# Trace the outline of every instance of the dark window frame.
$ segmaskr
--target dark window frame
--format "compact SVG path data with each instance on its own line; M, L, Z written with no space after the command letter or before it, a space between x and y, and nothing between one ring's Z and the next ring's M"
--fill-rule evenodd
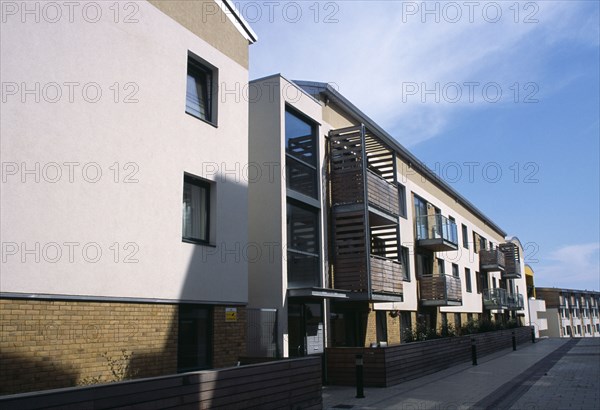
M452 276L455 277L460 277L459 265L454 263L452 263Z
M190 236L185 236L185 228L182 222L182 242L204 245L210 245L211 208L210 206L212 189L211 182L190 174L184 173L183 191L184 191L186 184L188 184L203 188L206 190L206 196L205 200L206 214L205 239L201 238L197 238ZM182 202L183 200L183 193L182 191Z
M465 284L466 290L468 293L472 293L472 284L471 271L469 268L465 268Z
M398 188L399 206L399 216L405 219L407 219L407 207L406 188L403 184L399 183L397 183Z
M300 111L291 106L286 103L284 117L289 113L289 114L304 122L311 127L313 150L312 155L314 159L314 164L288 152L287 145L288 135L285 129L286 125L285 120L284 123L285 154L286 166L286 189L296 192L300 194L316 200L320 200L319 183L319 147L318 143L319 139L319 123L318 123ZM291 179L289 173L293 168L294 164L307 168L314 172L313 180L314 188L314 195L294 189L290 183Z
M218 69L202 59L188 52L186 82L186 100L185 113L197 119L216 127L217 125L218 81ZM188 102L188 94L187 89L189 76L192 76L198 84L199 79L204 85L203 96L205 108L204 118L190 109Z
M465 224L461 224L462 232L463 246L465 249L469 249L468 232L468 228Z
M404 275L404 281L410 282L411 280L410 259L410 251L408 247L400 246L400 259L403 267Z

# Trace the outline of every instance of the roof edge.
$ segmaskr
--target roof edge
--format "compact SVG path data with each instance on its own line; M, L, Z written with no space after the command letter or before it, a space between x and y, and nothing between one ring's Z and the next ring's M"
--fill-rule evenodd
M257 35L231 0L214 0L224 13L231 21L238 30L249 42L251 44L255 43L258 39Z
M335 101L342 103L350 112L361 120L369 128L377 132L379 136L399 154L409 161L414 168L424 174L435 184L487 224L503 237L507 236L506 232L502 229L473 204L445 182L438 177L435 173L374 121L328 83L294 80L294 82L309 93L311 89L328 95Z

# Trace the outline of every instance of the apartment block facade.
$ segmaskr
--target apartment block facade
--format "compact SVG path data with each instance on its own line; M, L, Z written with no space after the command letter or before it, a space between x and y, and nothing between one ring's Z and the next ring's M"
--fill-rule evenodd
M2 25L2 194L1 198L2 272L0 279L0 334L1 394L107 381L112 377L110 361L129 365L126 377L141 377L235 365L246 349L247 261L227 252L231 244L247 243L247 184L235 178L225 178L214 164L247 162L248 103L224 98L222 90L248 83L248 47L257 37L228 1L149 1L137 2L85 2L79 5L89 13L51 22L32 17L43 6L42 2L14 2Z
M546 312L540 316L546 318L548 326L547 330L541 332L542 336L557 337L600 337L600 317L599 313L600 299L600 292L583 290L537 287L536 292L537 297L544 300L546 304Z
M529 325L522 245L517 238L506 238L506 233L468 201L436 176L407 150L329 84L287 80L279 74L250 82L256 98L250 100L250 163L263 170L276 163L280 170L249 182L250 243L277 245L275 251L250 263L249 307L277 311L277 324L265 333L277 335L267 341L258 337L249 342L249 351L258 354L269 349L286 357L322 353L327 346L382 346L401 343L418 324L432 329L459 328L469 320L516 320Z

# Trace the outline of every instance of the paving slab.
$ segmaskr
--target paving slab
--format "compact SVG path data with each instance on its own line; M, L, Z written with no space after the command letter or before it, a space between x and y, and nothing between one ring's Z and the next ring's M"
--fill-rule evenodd
M452 367L436 373L387 388L365 388L365 398L357 399L355 387L326 386L323 390L323 409L412 409L416 410L429 409L555 409L569 408L590 409L600 409L599 391L600 363L600 339L540 339L536 344L520 345L517 351L505 350L480 358L476 367L469 362ZM554 401L546 396L555 397Z

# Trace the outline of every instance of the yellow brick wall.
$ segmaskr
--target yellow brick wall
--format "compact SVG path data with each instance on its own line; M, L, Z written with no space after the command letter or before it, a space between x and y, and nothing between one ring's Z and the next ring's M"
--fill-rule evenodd
M0 299L0 394L7 394L80 385L98 378L103 382L114 380L110 366L103 355L124 365L122 349L132 355L129 361L131 377L148 377L177 373L178 305L160 304L10 299ZM245 355L246 321L246 311L244 307L237 307L237 322L225 322L225 306L215 306L213 310L213 352L212 363L215 368L235 365L239 357Z
M226 306L216 306L213 311L213 367L216 368L234 366L241 356L246 356L246 334L247 328L246 307L236 307L237 311L237 320L234 322L227 322L225 316Z
M176 305L94 302L0 299L0 358L2 370L0 374L0 394L12 393L80 385L87 379L100 377L104 380L110 380L112 376L107 360L102 353L113 359L121 359L123 350L133 354L130 361L130 368L137 377L146 377L176 372L177 338L177 310Z
M387 318L387 329L388 345L397 345L401 343L400 324L400 316L392 317L390 316L390 312L386 312Z

